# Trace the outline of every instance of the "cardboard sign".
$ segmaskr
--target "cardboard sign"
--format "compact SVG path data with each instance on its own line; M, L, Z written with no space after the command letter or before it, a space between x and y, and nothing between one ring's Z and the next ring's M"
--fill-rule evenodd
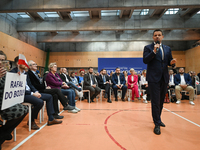
M2 104L1 110L3 110L15 105L24 101L25 90L26 84L26 75L22 74L20 75L16 73L13 73L7 72L6 77L4 90Z

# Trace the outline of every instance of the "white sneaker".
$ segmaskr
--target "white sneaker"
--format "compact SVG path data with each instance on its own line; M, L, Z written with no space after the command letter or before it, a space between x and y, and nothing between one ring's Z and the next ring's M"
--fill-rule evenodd
M142 98L144 99L142 100L146 100L146 96L147 97L145 94Z
M188 102L192 105L194 105L196 104L192 101L190 101Z
M142 102L147 104L149 102L146 100L142 100L144 101Z
M177 100L176 104L180 104L182 102L179 100Z
M75 113L79 112L75 109L71 110L68 110L69 113Z
M79 112L82 110L80 109L75 106L75 110L77 110Z

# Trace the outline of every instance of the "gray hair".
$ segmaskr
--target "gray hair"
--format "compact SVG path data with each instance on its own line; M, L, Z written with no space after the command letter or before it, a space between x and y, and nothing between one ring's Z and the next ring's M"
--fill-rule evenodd
M52 62L54 63L50 63L48 67L49 71L54 65L57 65L56 62Z

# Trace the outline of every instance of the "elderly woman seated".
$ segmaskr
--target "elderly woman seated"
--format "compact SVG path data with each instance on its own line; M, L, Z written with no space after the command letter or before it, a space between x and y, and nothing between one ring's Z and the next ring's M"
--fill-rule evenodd
M49 68L49 73L47 75L45 81L46 79L47 86L49 86L53 89L54 88L61 89L61 92L68 97L69 101L69 105L75 108L72 110L68 110L68 112L75 113L79 112L80 110L80 109L76 107L75 102L75 93L74 89L71 89L64 81L63 83L60 77L56 72L57 72L57 64L55 63L50 63Z

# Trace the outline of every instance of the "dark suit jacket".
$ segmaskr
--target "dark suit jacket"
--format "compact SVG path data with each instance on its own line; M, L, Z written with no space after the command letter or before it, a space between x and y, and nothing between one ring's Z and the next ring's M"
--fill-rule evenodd
M192 86L192 82L191 78L189 74L184 73L184 77L186 84ZM180 74L176 74L174 78L174 81L175 85L179 85L181 81Z
M63 82L66 82L66 78L65 75L61 74L59 74L59 75ZM67 75L67 79L68 79L70 83L72 81L70 77L68 76L70 75Z
M26 73L25 74L27 75L27 79L26 80L28 87L29 85L30 91L25 90L27 91L25 91L25 95L31 95L31 92L35 92L38 91L31 83L31 81L28 74ZM18 68L16 68L18 67L14 68L9 72L17 73L18 72Z
M170 47L167 46L162 44L162 46L164 53L164 60L161 59L158 54L156 54L153 52L154 48L154 43L151 44L144 47L143 56L143 61L146 65L147 63L147 73L146 78L148 82L158 82L160 81L162 76L164 77L165 84L169 82L169 79L168 66L171 66L170 63L173 58L172 57L171 51Z
M116 73L112 75L112 80L111 78L113 85L113 86L117 84L118 84L118 78L116 74ZM124 75L125 74L120 73L119 77L120 75L120 83L124 85L126 85L126 81Z
M102 75L99 75L97 78L98 84L100 88L103 84L104 85L103 79ZM106 74L105 77L106 81L110 82L109 81L109 78Z
M91 86L91 81L89 73L88 73L84 75L84 85L82 86ZM97 82L96 79L94 75L92 75L93 80L93 84L96 84L97 86Z
M45 85L43 81L42 84L40 82L33 72L30 70L29 69L28 73L30 80L32 84L38 91L43 92L44 88L45 90Z

